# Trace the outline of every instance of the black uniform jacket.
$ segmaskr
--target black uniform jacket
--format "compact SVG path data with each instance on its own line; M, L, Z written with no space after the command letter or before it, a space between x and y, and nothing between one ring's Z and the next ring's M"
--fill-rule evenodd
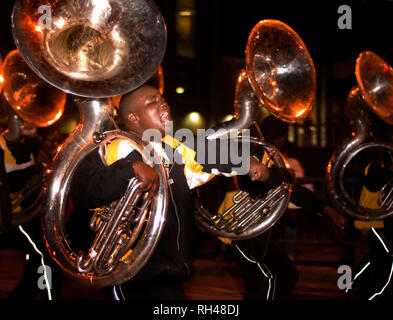
M167 218L162 237L153 255L140 272L132 280L145 279L159 276L164 277L179 277L185 279L189 277L191 273L192 236L194 212L190 189L200 185L208 180L216 174L222 174L230 176L236 174L235 166L230 163L222 164L208 164L207 159L203 165L196 162L195 151L173 138L165 141L167 153L178 153L185 159L184 163L178 163L178 161L168 164L169 202ZM75 205L85 208L96 208L110 203L118 199L124 194L130 178L134 177L132 166L133 161L141 160L140 154L134 150L124 157L114 162L108 166L104 165L97 152L92 153L84 159L74 175L71 190L71 195ZM271 174L271 182L276 183L277 178L276 174ZM285 171L288 179L289 174Z

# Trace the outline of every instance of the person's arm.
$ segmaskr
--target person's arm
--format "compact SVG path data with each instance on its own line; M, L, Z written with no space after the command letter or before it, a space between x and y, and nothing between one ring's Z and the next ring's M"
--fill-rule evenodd
M185 166L185 173L190 189L191 189L207 182L216 175L223 175L228 177L237 176L242 168L242 175L248 174L253 181L260 181L265 182L270 188L279 185L283 181L291 181L293 176L284 168L268 168L258 159L253 156L253 149L243 155L242 145L235 143L230 146L227 144L221 144L220 140L209 142L200 137L196 137L192 146L180 142L172 138L163 141L175 149L183 159ZM230 152L235 152L237 156L232 158ZM247 168L246 172L243 168Z
M130 179L135 176L134 168L133 164L142 160L141 155L136 151L132 151L127 157L120 159L108 166L103 164L97 152L94 152L86 157L77 169L73 177L71 188L71 196L73 200L78 206L86 208L94 208L106 205L122 197L126 189Z
M275 187L279 185L283 182L289 182L293 181L293 177L289 171L285 168L281 167L269 167L268 170L269 174L268 178L264 181L265 184L271 188Z
M322 215L325 206L324 202L317 196L317 194L305 187L300 185L293 185L292 193L290 201L297 206L302 208L305 213L321 213Z
M305 213L310 214L322 214L329 217L335 224L338 228L343 229L346 223L346 218L343 216L330 206L323 202L321 198L314 192L303 186L294 184L290 201L297 206L301 207Z

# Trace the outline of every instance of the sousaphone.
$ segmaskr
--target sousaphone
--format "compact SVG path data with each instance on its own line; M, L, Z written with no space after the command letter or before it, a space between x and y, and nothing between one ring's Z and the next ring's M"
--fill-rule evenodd
M151 158L144 154L144 144L136 137L117 130L109 131L114 108L112 98L136 89L148 80L158 68L164 56L166 45L166 26L162 16L152 0L87 0L83 1L67 0L60 1L16 0L12 17L12 28L15 42L25 60L38 75L54 86L74 95L80 114L80 122L64 143L55 157L47 183L44 220L44 235L50 255L66 273L83 283L99 287L123 283L135 275L150 257L160 237L165 219L167 204L167 192L165 171L159 158L152 165L161 178L158 196L138 210L134 205L147 197L139 191L139 182L134 180L130 183L128 191L120 201L121 205L112 204L92 219L92 227L97 234L87 253L76 252L68 238L65 225L67 200L73 175L81 161L86 155L116 138L124 138L147 159ZM49 19L39 25L43 15L38 8L44 5Z
M3 68L4 86L3 95L11 108L7 107L8 127L4 135L7 141L18 141L20 138L20 127L23 122L34 125L38 127L46 127L52 125L62 117L66 101L66 92L54 87L34 73L24 60L19 51L16 49L8 53L4 61ZM31 176L23 188L17 192L11 195L12 212L11 217L13 227L25 224L31 221L39 215L42 211L45 175L45 167L50 165L50 163L37 165L32 158L32 165L36 165L37 173ZM6 171L10 172L20 169L5 166Z
M267 155L263 161L268 166L275 166L289 169L289 164L279 150L271 144L265 142L262 137L245 137L244 132L252 125L260 121L261 107L265 108L276 117L287 122L296 122L305 118L311 110L316 91L316 77L315 68L309 52L302 40L296 32L283 22L276 20L262 20L254 26L248 38L245 54L246 58L246 70L242 70L237 81L235 97L235 115L234 119L217 128L215 132L208 136L208 139L232 138L240 135L242 143L249 143L260 159ZM248 239L258 235L270 229L280 218L288 206L292 188L292 183L283 183L279 186L270 190L263 196L253 197L246 191L240 189L233 197L233 205L223 212L218 213L217 203L212 204L211 198L212 194L217 198L216 188L209 190L209 185L198 188L196 200L196 222L201 229L218 236L236 240Z
M371 110L382 120L389 124L393 124L393 69L383 59L373 52L365 51L360 53L356 61L355 72L357 83L351 90L347 98L347 114L350 119L353 130L352 136L340 145L332 155L326 170L326 179L330 198L337 209L344 214L353 219L366 220L381 220L392 216L393 212L392 181L388 181L379 191L379 208L371 208L360 205L358 200L345 188L345 174L352 161L363 152L376 152L382 150L392 158L393 146L381 141L377 141L373 134L369 114Z

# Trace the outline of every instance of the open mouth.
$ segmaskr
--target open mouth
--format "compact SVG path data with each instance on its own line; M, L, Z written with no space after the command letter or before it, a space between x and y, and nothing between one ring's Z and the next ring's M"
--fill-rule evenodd
M165 111L161 113L160 116L162 122L165 123L170 121L170 116L169 111Z

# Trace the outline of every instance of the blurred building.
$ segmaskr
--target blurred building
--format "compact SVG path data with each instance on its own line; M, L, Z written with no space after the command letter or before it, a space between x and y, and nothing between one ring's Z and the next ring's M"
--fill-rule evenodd
M323 157L321 166L314 169L318 172L324 169L326 158L350 131L348 119L345 113L345 100L352 86L356 84L354 72L355 61L359 53L364 50L373 50L389 63L393 64L391 47L387 39L387 34L392 28L393 23L390 17L393 7L393 1L373 1L369 0L344 2L351 8L351 29L340 29L337 23L340 16L338 9L342 2L323 1L315 5L305 1L288 2L278 1L270 2L249 0L237 1L213 0L155 0L165 19L168 33L167 50L162 64L165 82L164 94L172 107L175 129L186 126L187 115L198 111L203 118L199 126L211 127L217 124L229 114L233 114L233 104L236 79L240 70L245 67L244 52L248 36L254 25L262 19L277 19L283 21L296 31L309 49L317 71L317 94L311 113L306 120L289 126L289 138L304 155L308 149ZM1 31L1 54L3 58L14 48L10 19L13 1L1 1ZM64 116L57 124L63 133L70 131L78 120L78 112L71 99L67 99L67 105Z

